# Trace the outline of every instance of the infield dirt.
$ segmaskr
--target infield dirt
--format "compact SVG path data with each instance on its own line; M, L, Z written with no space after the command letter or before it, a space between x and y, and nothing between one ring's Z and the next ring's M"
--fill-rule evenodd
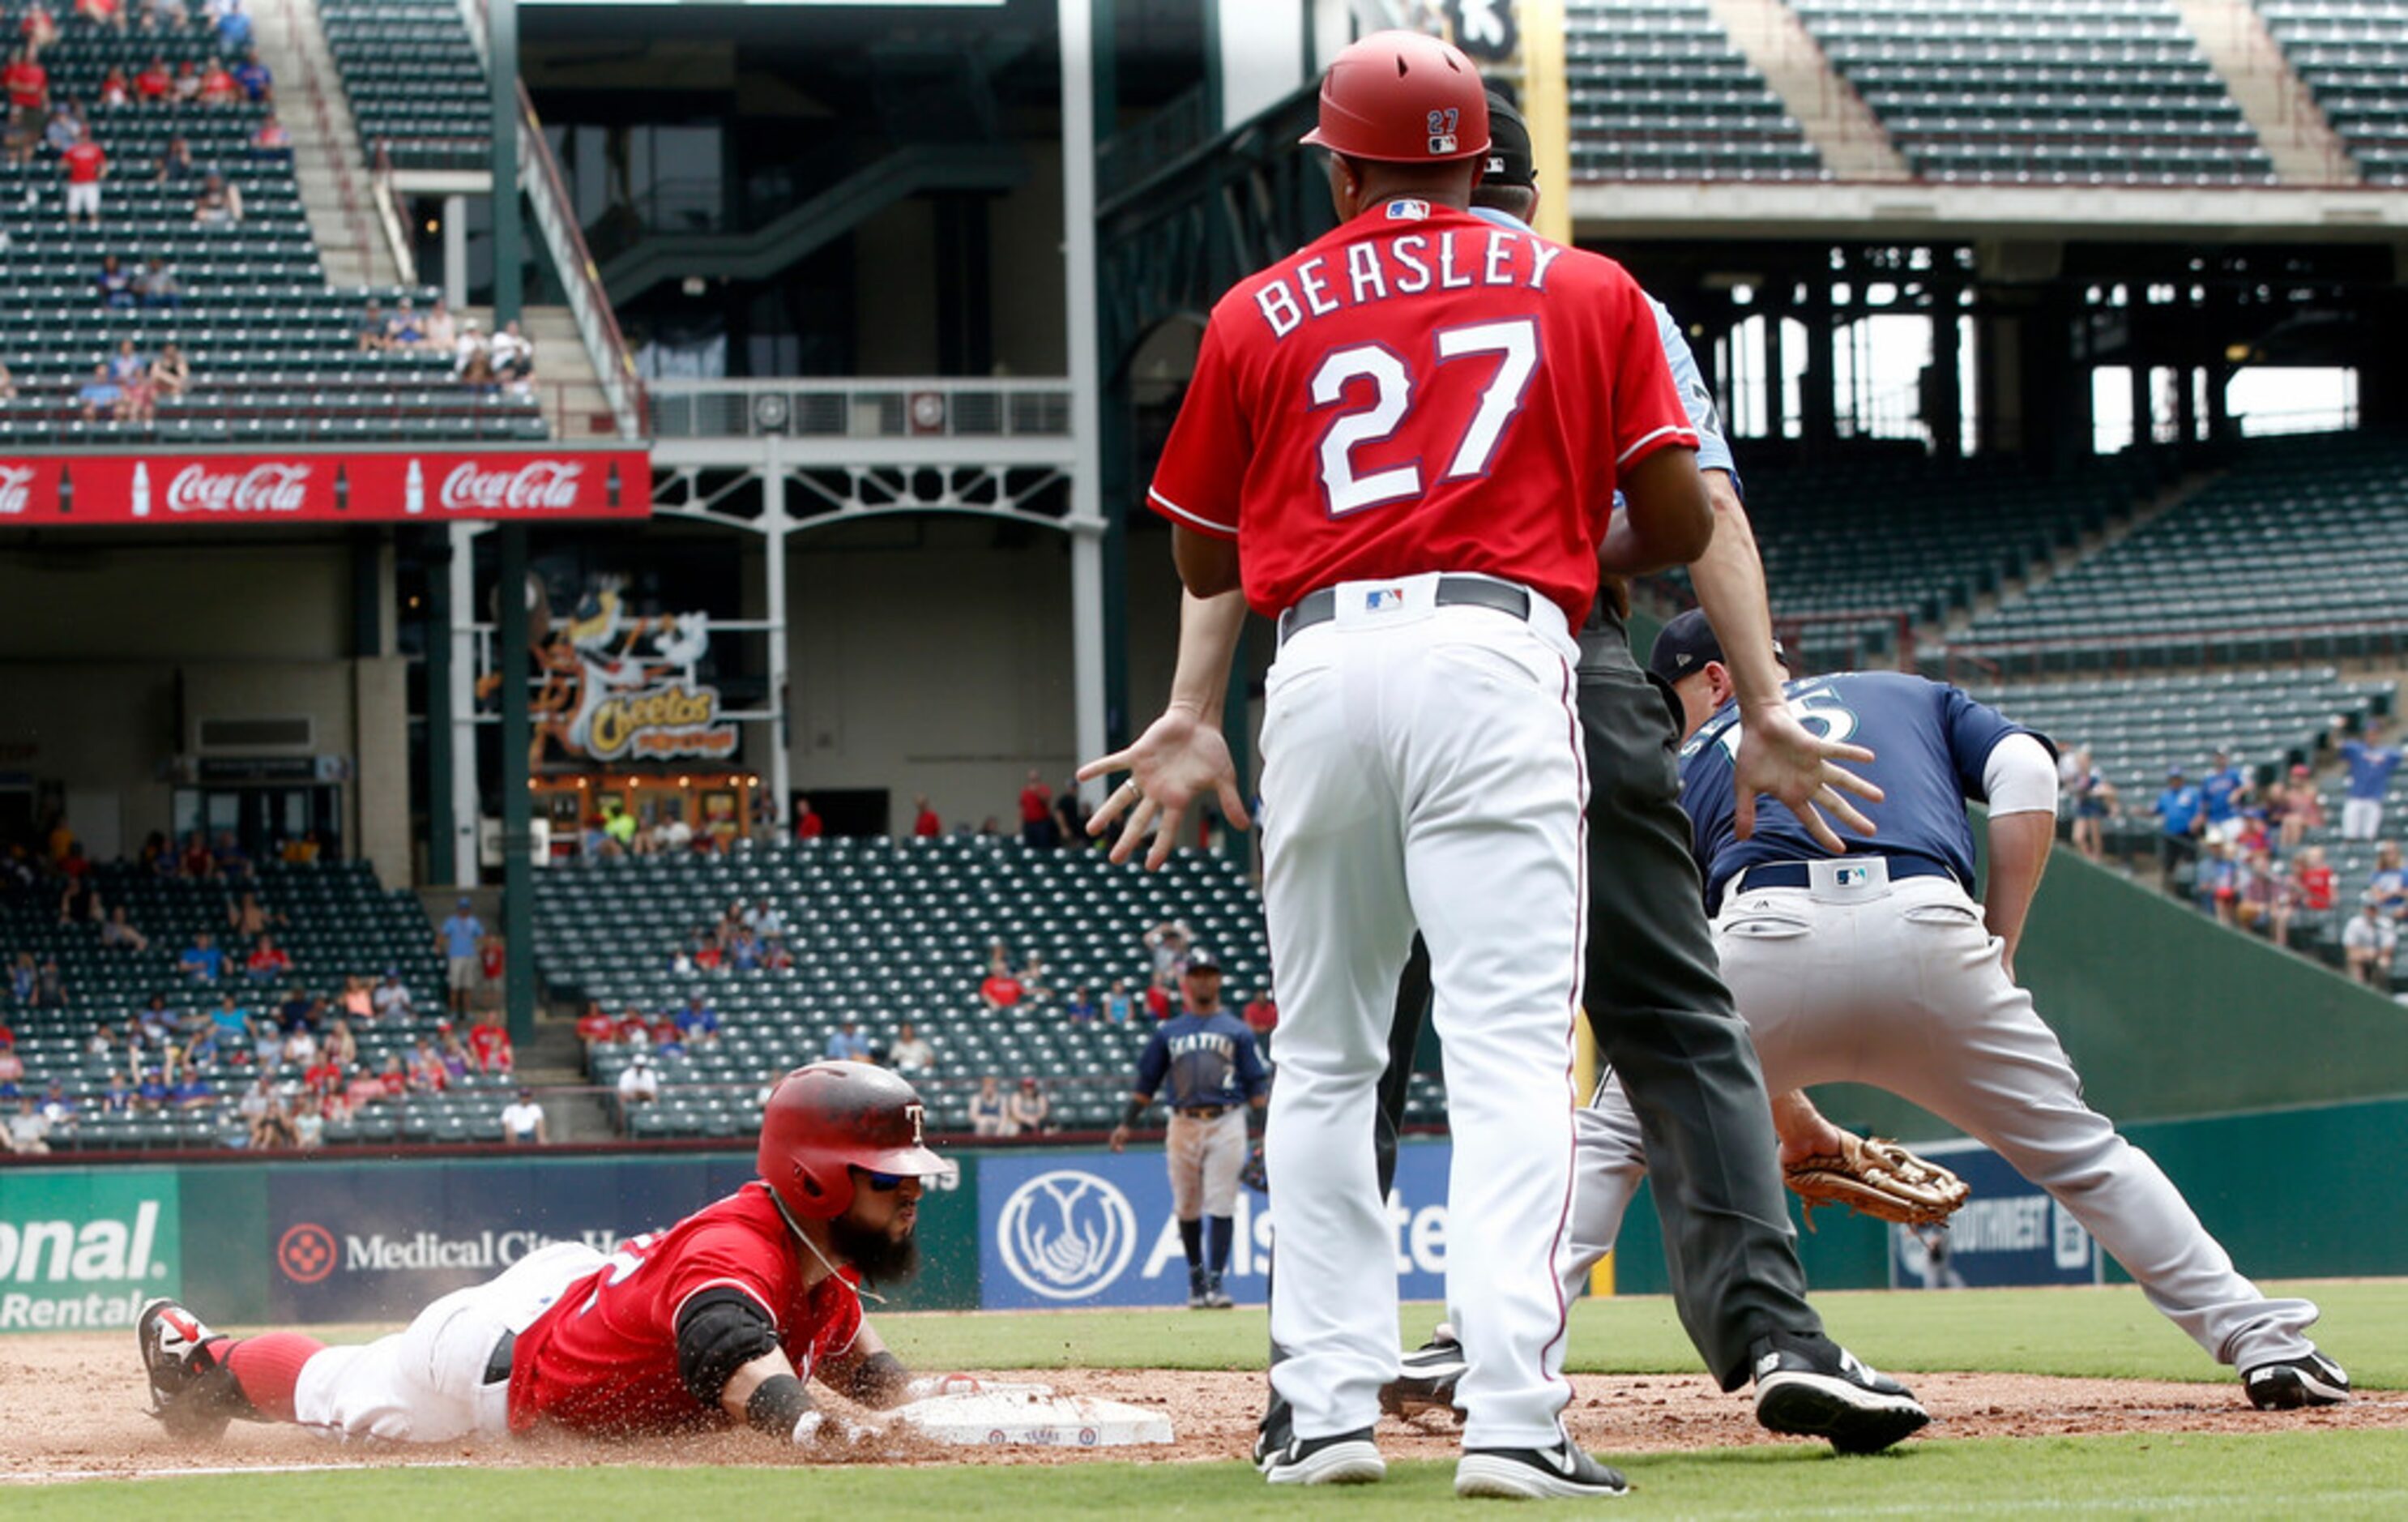
M0 1457L0 1478L23 1481L188 1472L194 1469L424 1463L577 1467L599 1463L779 1465L802 1457L750 1432L727 1431L608 1443L559 1436L436 1445L336 1444L302 1429L236 1423L219 1443L174 1442L145 1413L147 1398L129 1337L77 1333L0 1340L0 1400L9 1411L44 1413L38 1421L21 1421ZM2233 1381L2211 1384L2076 1379L2017 1374L1917 1372L1908 1380L1936 1418L1925 1435L1950 1438L2032 1437L2136 1432L2408 1429L2408 1392L2372 1391L2349 1406L2294 1413L2255 1412ZM1168 1448L1079 1451L1045 1448L945 1447L921 1442L878 1443L851 1457L853 1463L1054 1464L1118 1457L1199 1461L1241 1458L1251 1443L1263 1386L1260 1371L1053 1370L999 1374L1000 1379L1041 1379L1066 1393L1101 1396L1167 1411L1179 1438ZM1701 1376L1578 1375L1570 1417L1575 1437L1604 1456L1790 1442L1758 1429L1746 1396L1725 1396ZM1444 1457L1455 1451L1451 1421L1383 1422L1381 1444L1392 1457Z

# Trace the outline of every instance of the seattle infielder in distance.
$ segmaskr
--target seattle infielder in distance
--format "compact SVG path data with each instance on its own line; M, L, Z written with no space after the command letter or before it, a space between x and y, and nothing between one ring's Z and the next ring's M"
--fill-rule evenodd
M805 1386L813 1378L859 1404L883 1409L960 1383L912 1380L862 1316L860 1280L905 1280L917 1266L916 1214L924 1178L944 1165L923 1142L924 1107L903 1079L867 1064L823 1061L789 1072L767 1101L755 1182L665 1230L630 1239L608 1256L578 1242L539 1247L494 1279L437 1299L402 1331L362 1345L328 1346L298 1331L222 1338L176 1302L154 1299L137 1319L139 1347L159 1419L172 1435L214 1439L233 1418L301 1424L338 1437L436 1443L555 1427L603 1436L742 1424L806 1448L843 1443L876 1429L819 1411Z
M1789 682L1785 692L1799 717L1873 750L1867 773L1885 793L1872 813L1879 838L1850 837L1848 855L1831 859L1779 811L1760 811L1753 840L1736 838L1728 748L1734 739L1728 675L1710 625L1696 612L1680 615L1660 633L1649 665L1672 683L1684 708L1683 779L1724 969L1762 1061L1787 1158L1835 1151L1840 1136L1799 1090L1814 1083L1862 1082L1911 1100L1984 1142L2067 1209L2141 1285L2152 1304L2218 1361L2237 1366L2251 1401L2269 1410L2346 1401L2347 1376L2303 1334L2318 1316L2307 1300L2269 1299L2243 1277L2159 1168L2082 1100L2079 1077L2013 974L2014 954L2054 838L2057 777L2049 743L1956 689L1897 672L1845 672ZM1568 1275L1577 1276L1611 1248L1646 1165L1635 1118L1618 1084L1609 1082L1581 1119L1579 1177ZM1987 800L1990 880L1985 903L1969 897L1975 871L1967 798Z
M1157 1026L1141 1055L1131 1099L1109 1139L1111 1152L1123 1152L1132 1128L1168 1081L1171 1116L1166 1132L1167 1166L1190 1279L1189 1308L1229 1308L1235 1303L1223 1287L1234 1237L1234 1211L1240 1174L1250 1150L1249 1120L1266 1105L1268 1084L1253 1033L1221 1006L1222 968L1207 949L1191 951L1181 976L1185 1010Z

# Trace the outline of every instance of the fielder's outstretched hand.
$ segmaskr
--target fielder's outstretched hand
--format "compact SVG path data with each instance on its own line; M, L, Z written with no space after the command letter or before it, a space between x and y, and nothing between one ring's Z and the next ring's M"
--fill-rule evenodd
M1742 737L1734 766L1735 833L1741 840L1753 838L1757 794L1769 794L1790 809L1818 842L1834 854L1844 854L1844 843L1816 806L1827 809L1849 828L1866 836L1874 833L1874 825L1843 796L1843 790L1875 803L1885 796L1877 785L1837 763L1841 760L1867 763L1875 757L1868 748L1825 739L1809 730L1785 705L1749 711L1742 715Z
M1076 779L1084 782L1125 770L1130 779L1112 791L1087 822L1089 835L1099 837L1117 820L1125 819L1109 854L1115 864L1128 861L1151 833L1153 840L1144 864L1149 870L1160 868L1174 851L1189 809L1207 795L1216 794L1224 817L1233 828L1250 827L1230 752L1219 728L1193 711L1174 707L1165 711L1129 748L1082 766Z

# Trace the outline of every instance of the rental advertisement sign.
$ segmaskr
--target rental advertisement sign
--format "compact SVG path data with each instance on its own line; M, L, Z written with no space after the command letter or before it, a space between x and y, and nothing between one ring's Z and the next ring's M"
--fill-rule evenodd
M641 450L558 448L517 451L408 452L0 456L0 524L129 525L173 523L421 522L494 520L641 520L652 511L650 456Z
M181 1256L179 1174L174 1170L144 1168L0 1172L0 1332L131 1328L148 1298L179 1293Z
M1154 1150L1126 1153L1048 1151L1025 1155L989 1154L979 1160L980 1275L982 1305L988 1309L1057 1309L1068 1306L1162 1306L1185 1304L1189 1279L1163 1156ZM1405 1145L1387 1206L1400 1299L1439 1299L1444 1295L1448 1145L1437 1142ZM1265 1195L1241 1188L1235 1206L1235 1242L1224 1287L1241 1304L1265 1304L1273 1242L1271 1207Z

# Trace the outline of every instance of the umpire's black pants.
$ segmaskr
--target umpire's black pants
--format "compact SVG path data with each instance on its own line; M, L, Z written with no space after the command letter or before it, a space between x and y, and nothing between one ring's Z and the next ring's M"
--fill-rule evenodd
M1591 791L1587 813L1589 904L1584 1002L1602 1063L1619 1075L1641 1124L1674 1298L1684 1328L1725 1390L1750 1380L1749 1344L1772 1330L1819 1335L1822 1323L1806 1300L1764 1084L1751 1040L1719 972L1687 816L1679 806L1677 702L1633 660L1623 624L1610 614L1583 635L1578 702ZM1409 1071L1430 992L1426 953L1418 938L1400 986L1382 1099L1383 1191L1386 1190Z

